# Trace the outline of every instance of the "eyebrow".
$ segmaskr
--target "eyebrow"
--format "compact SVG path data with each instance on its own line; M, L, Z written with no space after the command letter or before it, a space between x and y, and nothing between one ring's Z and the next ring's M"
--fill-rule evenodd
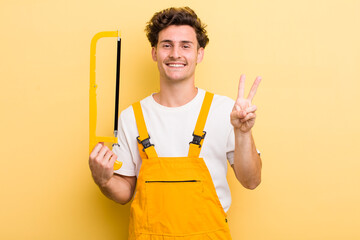
M184 43L187 44L195 44L191 41L183 40L184 41L179 41L184 44ZM163 42L170 43L174 43L172 42L174 41L170 40L164 39L166 40L163 40L159 43L165 43Z

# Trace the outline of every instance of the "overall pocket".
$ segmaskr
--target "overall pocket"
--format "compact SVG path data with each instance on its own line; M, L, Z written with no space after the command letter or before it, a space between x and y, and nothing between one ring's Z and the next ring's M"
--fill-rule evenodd
M145 181L146 191L146 199L148 223L149 228L153 233L172 234L177 234L177 235L193 233L199 231L201 227L206 209L203 195L204 189L203 181L191 179L189 180L183 180Z

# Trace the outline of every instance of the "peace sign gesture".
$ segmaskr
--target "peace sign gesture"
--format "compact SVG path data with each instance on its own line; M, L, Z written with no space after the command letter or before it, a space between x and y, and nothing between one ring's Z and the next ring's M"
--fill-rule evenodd
M239 82L238 94L236 102L230 115L231 123L235 129L239 129L241 132L245 133L249 132L254 125L256 116L255 112L257 109L257 107L251 103L251 102L254 97L258 87L261 81L261 77L256 77L251 89L247 98L244 98L245 75L241 75Z

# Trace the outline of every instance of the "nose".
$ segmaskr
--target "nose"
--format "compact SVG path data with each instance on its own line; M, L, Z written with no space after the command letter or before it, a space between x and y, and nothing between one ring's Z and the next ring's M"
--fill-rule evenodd
M176 58L175 59L180 57L180 51L179 47L175 46L174 46L171 51L170 53L170 57L172 58Z

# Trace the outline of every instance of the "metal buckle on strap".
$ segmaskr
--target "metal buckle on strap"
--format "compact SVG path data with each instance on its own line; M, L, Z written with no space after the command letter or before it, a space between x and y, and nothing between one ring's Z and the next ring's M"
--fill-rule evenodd
M150 136L147 138L141 141L139 138L141 136L138 136L137 139L138 143L142 144L143 148L142 150L145 152L145 149L150 147L155 145L153 144L151 144L150 141Z
M204 139L206 135L206 131L203 131L204 134L201 136L193 134L195 133L191 134L193 135L193 140L188 144L195 144L199 146L200 149L201 147L201 143L200 145L201 140L202 140Z

